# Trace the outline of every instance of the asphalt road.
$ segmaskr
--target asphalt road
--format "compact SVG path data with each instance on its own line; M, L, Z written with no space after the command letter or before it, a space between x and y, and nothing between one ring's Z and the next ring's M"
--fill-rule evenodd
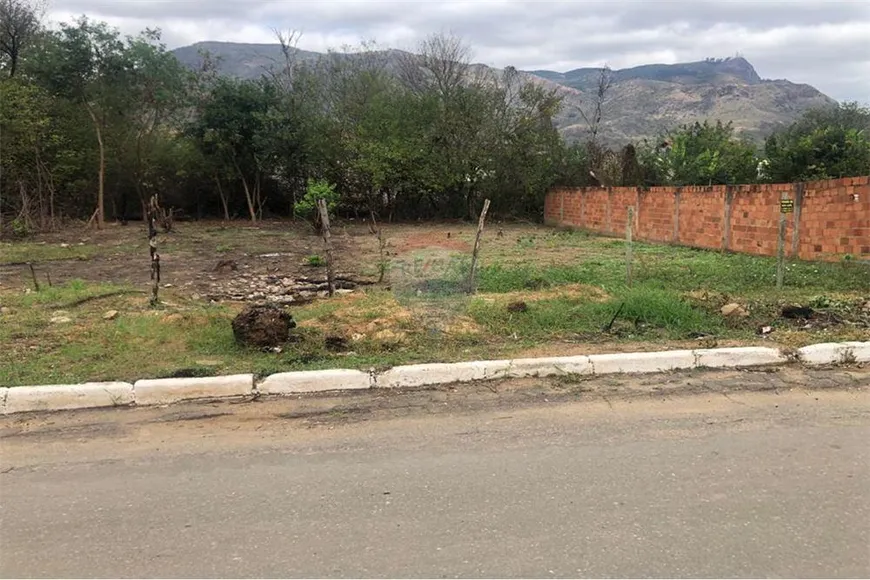
M170 407L165 409L56 414L3 420L0 480L0 574L5 577L863 577L870 575L870 394L868 373L849 378L859 388L812 390L802 386L761 393L742 391L734 381L719 395L716 376L701 381L708 393L620 397L593 396L604 388L592 382L568 397L556 387L516 386L494 394L481 387L456 406L449 391L362 398Z

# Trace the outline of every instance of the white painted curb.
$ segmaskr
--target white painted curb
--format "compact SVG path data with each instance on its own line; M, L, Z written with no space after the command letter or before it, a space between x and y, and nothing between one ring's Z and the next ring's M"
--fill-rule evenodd
M652 373L694 368L696 364L696 358L692 350L678 350L676 351L630 353L591 355L589 358L592 365L594 374L637 373Z
M854 362L870 362L870 343L852 342L845 343L827 343L812 345L798 349L798 358L803 364L816 365L844 364Z
M193 399L241 396L251 396L254 392L254 381L252 373L228 376L195 378L187 378L140 380L133 385L135 400L138 405L151 405L164 404Z
M489 380L506 376L511 364L509 360L499 361L481 361L454 363L442 363L411 365L394 367L375 376L375 386L382 388L394 388L426 386L436 384L443 384L467 382L483 380Z
M739 368L783 364L789 361L788 357L777 349L762 347L737 347L735 348L727 348L698 350L694 351L696 358L696 368Z
M305 393L328 391L367 389L371 388L372 378L370 374L355 370L341 369L333 369L329 370L292 372L274 374L269 376L257 385L257 392L261 394L282 394Z
M588 356L582 355L581 356L513 359L510 363L510 368L507 375L512 378L543 377L563 375L593 375L593 369Z
M506 378L542 377L560 375L602 375L618 373L648 373L697 368L744 368L787 364L793 359L773 347L732 348L590 355L399 366L380 373L343 369L281 373L269 376L255 386L253 374L246 374L218 377L141 380L133 384L120 382L0 388L0 413L9 414L30 411L50 411L123 405L156 405L194 399L248 396L255 394L286 394L366 389L372 387L389 388L418 387ZM870 341L811 345L798 350L796 359L808 365L832 365L856 362L870 363Z
M9 388L5 398L4 414L32 411L62 410L129 405L134 402L133 387L130 383L118 382L107 382L105 383L88 383L73 385L30 386Z

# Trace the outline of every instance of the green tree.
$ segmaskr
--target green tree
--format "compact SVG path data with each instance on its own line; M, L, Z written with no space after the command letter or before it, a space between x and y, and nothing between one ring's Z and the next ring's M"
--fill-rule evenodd
M860 175L866 175L870 170L870 109L851 102L830 107L811 110L787 128L776 132L766 140L764 178L774 182L792 182L818 180Z
M62 24L59 30L47 37L33 67L38 80L53 94L82 105L90 119L98 147L98 181L97 208L93 215L98 227L102 227L105 219L106 154L108 133L128 111L129 99L129 75L131 68L128 62L124 44L116 30L103 23L95 23L82 16L74 25Z
M45 227L54 220L54 182L49 150L59 139L49 113L52 105L49 95L35 86L15 78L0 82L0 137L0 224L0 234L4 231L3 216L6 211L16 216L18 232L26 232Z
M706 121L684 126L667 134L654 145L647 143L641 157L651 172L656 183L679 185L701 184L705 185L749 183L756 181L757 161L755 147L749 142L735 138L732 123L723 124L719 120L714 125Z
M269 128L266 119L276 99L275 87L266 81L241 81L219 77L201 106L197 116L188 127L188 131L205 155L214 158L219 164L221 175L233 175L242 186L249 215L252 222L256 222L263 209L262 187L264 178L268 175L267 156L262 147L264 136Z
M10 78L15 76L23 54L29 47L40 31L40 20L42 13L42 6L25 0L0 0L0 66L6 70Z
M122 171L129 173L144 213L147 200L165 186L158 178L162 168L155 162L161 151L171 146L166 143L173 140L172 130L180 124L182 116L187 113L189 106L189 93L192 86L192 76L166 48L165 44L160 43L160 31L148 29L136 37L128 38L125 47L127 65L129 69L127 79L127 118L121 129L123 136L119 143L123 149L118 156L129 159Z

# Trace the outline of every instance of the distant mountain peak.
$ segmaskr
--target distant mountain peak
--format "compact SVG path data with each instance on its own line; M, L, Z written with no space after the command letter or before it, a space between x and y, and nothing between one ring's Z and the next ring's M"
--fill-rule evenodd
M687 84L701 84L728 81L736 81L747 84L755 84L763 81L750 62L741 56L724 58L708 58L702 61L667 64L658 63L613 70L612 73L615 81L641 80ZM583 90L590 88L598 81L600 68L585 67L571 70L564 73L544 70L529 71L537 76Z

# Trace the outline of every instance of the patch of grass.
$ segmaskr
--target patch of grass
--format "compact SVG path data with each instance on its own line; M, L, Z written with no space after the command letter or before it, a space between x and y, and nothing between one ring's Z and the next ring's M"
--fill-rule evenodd
M326 260L319 255L308 255L305 261L308 266L315 267L326 267Z
M0 265L31 262L37 263L61 260L87 260L101 253L101 249L95 245L69 245L64 247L59 244L51 244L39 242L18 242L14 243L0 242Z
M634 281L645 286L675 291L711 290L734 295L752 295L774 291L776 279L776 262L774 258L724 253L686 248L635 244ZM588 255L574 264L541 265L528 263L519 265L501 262L492 263L480 269L478 289L483 292L508 292L527 288L529 283L536 280L552 286L576 283L596 285L609 290L625 286L624 242L609 240L596 243L602 251L593 255ZM791 261L786 264L785 287L811 290L817 294L839 291L863 292L870 288L870 266L856 262L826 263Z
M42 283L41 290L23 294L16 298L9 298L10 303L29 308L37 306L48 306L56 308L62 308L66 305L83 299L128 289L130 287L106 283L102 284L91 284L79 279L74 279L63 284L55 285L50 287Z
M571 335L599 334L620 308L618 330L629 324L627 332L633 337L654 336L678 339L684 339L693 333L702 332L709 333L721 330L721 322L714 314L692 305L675 293L647 287L623 290L604 303L580 296L558 297L530 301L526 312L509 312L503 301L480 298L472 300L468 307L468 314L479 324L493 334L513 336L544 340Z

